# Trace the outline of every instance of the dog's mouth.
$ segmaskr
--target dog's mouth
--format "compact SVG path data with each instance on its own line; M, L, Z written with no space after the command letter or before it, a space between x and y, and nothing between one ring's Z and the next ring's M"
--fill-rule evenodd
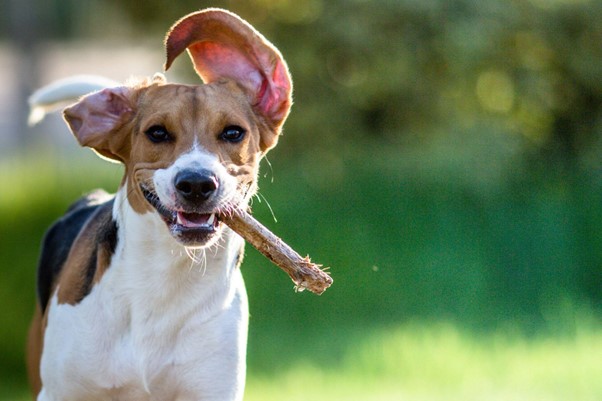
M166 224L170 232L178 241L187 246L202 246L206 245L214 238L216 238L220 230L221 223L218 217L217 211L209 211L205 213L194 211L188 211L180 209L170 209L161 202L158 196L155 192L148 188L141 186L141 190L147 202L154 207Z

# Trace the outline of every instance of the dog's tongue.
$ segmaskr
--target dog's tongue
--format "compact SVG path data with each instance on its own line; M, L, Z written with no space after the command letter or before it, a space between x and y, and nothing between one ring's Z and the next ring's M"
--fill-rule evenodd
M179 211L177 214L177 223L188 228L207 227L213 226L215 221L215 214L210 214L188 213Z

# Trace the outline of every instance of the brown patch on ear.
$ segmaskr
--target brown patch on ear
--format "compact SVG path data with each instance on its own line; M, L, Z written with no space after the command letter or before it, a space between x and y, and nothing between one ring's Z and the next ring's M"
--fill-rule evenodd
M117 240L117 227L115 222L112 218L112 207L114 202L112 201L101 206L84 226L79 235L74 242L63 268L57 284L58 288L58 303L74 305L80 302L91 290L94 284L98 283L109 266L114 252Z
M36 308L28 333L27 342L26 357L28 378L33 396L34 400L41 390L42 384L40 374L40 365L43 346L43 335L45 326L39 303L36 303Z

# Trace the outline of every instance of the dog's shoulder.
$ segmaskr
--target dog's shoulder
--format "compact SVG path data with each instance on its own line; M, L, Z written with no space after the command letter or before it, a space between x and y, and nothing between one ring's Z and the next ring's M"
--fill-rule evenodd
M38 265L37 292L42 312L46 309L48 302L57 280L76 240L86 225L92 222L99 224L102 229L97 230L99 242L107 242L114 248L116 240L116 225L112 218L112 213L114 197L101 190L97 190L80 198L69 207L66 213L47 230L42 243L42 250ZM91 282L95 273L94 266L88 266L85 273L87 281Z

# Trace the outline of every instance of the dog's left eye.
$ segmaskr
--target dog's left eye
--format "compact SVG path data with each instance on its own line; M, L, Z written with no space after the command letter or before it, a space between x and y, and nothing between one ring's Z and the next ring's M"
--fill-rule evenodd
M156 125L151 127L145 131L146 136L154 143L159 143L169 141L173 138L164 126Z
M238 126L226 126L219 136L220 139L224 141L233 143L237 143L243 140L245 136L246 131L242 128Z

